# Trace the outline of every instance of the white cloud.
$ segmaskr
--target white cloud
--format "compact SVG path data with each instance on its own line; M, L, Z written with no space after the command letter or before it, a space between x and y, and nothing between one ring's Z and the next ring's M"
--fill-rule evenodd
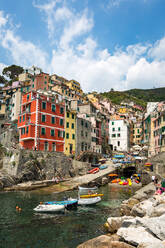
M2 72L5 67L7 67L7 65L2 63L0 63L0 75L2 75Z
M0 28L6 24L8 20L8 16L4 16L4 12L0 10Z
M60 1L51 1L44 5L34 5L38 8L43 11L46 16L47 26L51 39L55 35L59 28L59 33L58 40L56 37L57 46L52 49L52 53L49 58L45 47L45 50L41 49L38 45L28 41L26 41L16 34L16 30L13 30L12 27L6 27L7 21L0 22L3 23L0 30L2 31L0 38L0 44L7 52L10 57L11 63L15 63L24 66L36 65L43 68L44 72L56 73L70 79L75 79L81 83L83 90L88 91L96 90L97 91L107 91L113 88L117 90L123 90L133 88L147 88L164 86L165 72L165 60L164 56L165 52L165 37L158 41L154 45L148 44L138 44L130 45L124 49L118 48L111 54L107 49L100 49L97 41L91 36L90 32L94 24L93 18L89 14L87 8L80 13L60 3ZM0 70L4 67L0 63ZM1 12L0 18L2 16L7 20Z
M149 51L148 55L152 58L158 60L164 60L165 58L165 37L163 38L155 43L155 44Z

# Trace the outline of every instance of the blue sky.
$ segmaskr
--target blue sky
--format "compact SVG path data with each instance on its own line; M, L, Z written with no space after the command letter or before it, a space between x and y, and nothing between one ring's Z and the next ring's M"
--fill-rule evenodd
M70 79L75 79L81 83L82 87L86 92L95 90L100 92L107 91L113 88L116 90L124 90L134 88L142 88L165 87L165 19L164 15L165 9L165 0L56 0L0 0L0 73L6 65L16 64L26 67L33 65L41 67L45 72L58 74Z

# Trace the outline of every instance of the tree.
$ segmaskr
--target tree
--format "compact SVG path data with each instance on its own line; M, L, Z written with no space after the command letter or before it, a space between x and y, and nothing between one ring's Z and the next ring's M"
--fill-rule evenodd
M25 70L21 67L16 65L10 65L12 66L5 67L2 72L2 74L6 76L11 80L13 80L11 81L17 80L19 74L20 74Z
M5 85L7 82L7 81L4 76L0 75L0 84L1 84Z

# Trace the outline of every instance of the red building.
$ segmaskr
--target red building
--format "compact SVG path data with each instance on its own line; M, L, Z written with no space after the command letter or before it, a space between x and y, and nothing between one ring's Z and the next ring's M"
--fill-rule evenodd
M34 76L34 77L31 81L31 88L32 90L36 90L40 89L47 90L49 89L49 74L45 73L44 74L43 72L39 74Z
M22 96L21 105L21 112L18 119L19 137L19 141L21 146L25 149L30 149L50 151L57 151L64 152L64 116L65 112L64 104L59 98L58 94L54 93L50 95L49 94L41 90L37 92L31 92L27 93Z

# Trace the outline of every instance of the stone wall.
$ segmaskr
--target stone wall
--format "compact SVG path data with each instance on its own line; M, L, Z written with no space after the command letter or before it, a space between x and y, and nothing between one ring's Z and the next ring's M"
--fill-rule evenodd
M86 174L89 169L90 164L77 161L71 159L66 156L62 153L58 152L45 152L39 151L19 150L14 150L6 154L3 158L3 169L7 174L16 178L18 183L27 181L32 180L37 180L52 179L53 177L68 178L80 175Z
M150 161L153 165L153 171L157 174L163 177L165 177L165 152L161 152L163 153L160 153L150 158Z

